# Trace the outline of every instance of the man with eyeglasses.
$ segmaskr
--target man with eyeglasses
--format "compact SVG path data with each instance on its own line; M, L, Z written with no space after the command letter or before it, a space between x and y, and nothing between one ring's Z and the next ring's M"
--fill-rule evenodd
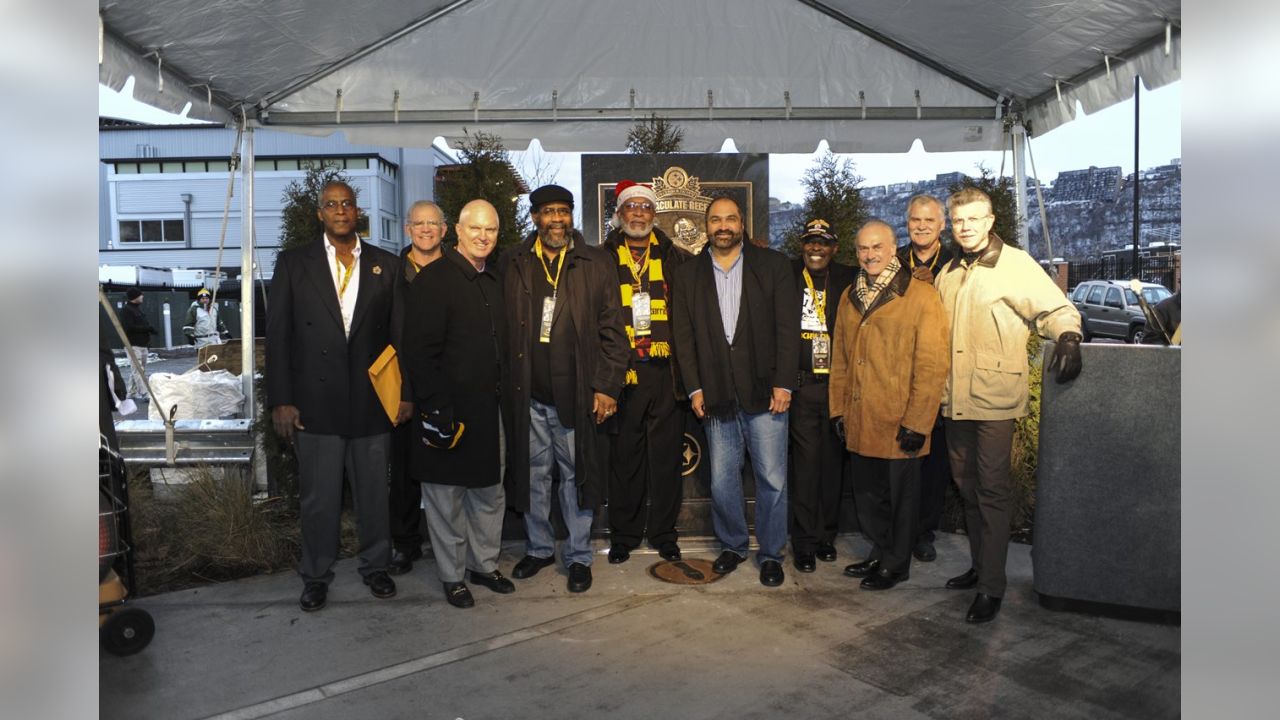
M592 585L591 525L607 473L607 423L614 416L624 380L630 351L621 312L616 267L617 259L598 247L588 246L573 226L573 195L563 187L547 184L530 193L531 215L536 229L510 253L504 264L504 293L508 305L510 389L506 399L509 414L508 463L508 506L523 513L528 540L525 556L513 567L512 577L526 580L554 562L555 538L550 520L552 463L559 467L559 505L569 536L562 550L562 561L568 572L568 592L584 592Z
M387 481L392 426L369 377L368 369L389 344L399 347L402 308L401 259L359 239L356 230L359 213L353 189L342 181L331 181L320 190L318 216L325 228L322 239L279 253L271 284L266 331L266 400L277 435L293 445L298 459L302 541L300 573L305 585L300 601L301 610L309 612L324 608L338 553L344 476L349 480L359 536L359 572L375 598L392 598L397 591L387 571L390 549ZM395 425L408 419L413 405L402 392Z
M420 435L419 423L408 422L398 426L393 433L390 490L390 526L393 548L388 572L393 576L410 572L414 561L422 558L423 524L421 484L409 479L406 466L415 441ZM423 200L411 205L404 229L410 243L401 252L403 288L407 298L408 289L421 270L442 256L441 244L447 228L442 211L436 203ZM409 384L409 377L402 377L402 383ZM412 398L412 386L405 393Z
M652 187L624 179L615 186L615 227L607 234L603 246L615 262L618 291L631 352L618 413L618 433L610 437L612 455L608 489L608 515L611 545L607 560L612 564L624 563L645 537L664 560L681 560L676 525L682 498L681 451L683 436L683 415L679 410L669 322L670 273L690 256L678 249L655 223L657 199Z
M958 254L940 273L935 282L950 322L951 363L942 401L951 470L965 506L965 518L971 553L971 569L945 583L949 589L978 589L965 620L971 623L989 622L998 614L1006 585L1006 564L1009 539L1012 481L1010 456L1016 419L1028 413L1029 393L1027 341L1032 328L1045 339L1056 339L1054 355L1044 366L1045 377L1053 371L1059 384L1072 380L1081 372L1079 312L1035 260L1022 250L1006 245L992 229L995 220L989 195L972 186L949 196L947 205Z

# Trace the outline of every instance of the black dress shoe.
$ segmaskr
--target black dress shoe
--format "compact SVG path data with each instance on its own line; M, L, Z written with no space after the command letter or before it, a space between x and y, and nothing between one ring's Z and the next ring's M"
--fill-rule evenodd
M469 571L470 580L474 583L485 587L494 592L501 594L509 594L515 592L515 585L496 569L489 573L479 573L475 571Z
M401 575L411 571L415 560L421 559L422 555L421 547L406 551L398 549L393 550L388 568L388 574L395 576Z
M988 622L994 619L999 611L1002 599L978 592L965 617L966 622L975 624Z
M682 559L681 551L678 545L675 541L669 541L661 544L658 549L660 557L665 560L672 561L677 561Z
M860 583L860 587L867 590L887 590L899 583L909 579L909 573L891 573L882 568L876 572L864 578Z
M733 572L740 563L745 559L731 551L725 550L720 555L714 562L712 568L715 573L722 575Z
M858 578L864 578L873 574L879 569L880 563L879 558L866 560L846 566L843 571L846 576Z
M608 555L608 562L611 564L620 564L626 562L630 556L630 549L621 543L612 543Z
M834 562L837 558L837 553L836 549L832 543L819 542L817 548L815 555L817 559L826 562Z
M795 552L793 560L793 565L798 571L806 573L813 573L816 569L816 557L814 552Z
M396 594L396 587L394 582L385 571L378 571L370 574L363 579L364 584L370 587L372 596L381 599L393 598Z
M913 546L912 553L915 559L924 562L931 562L935 560L937 556L936 550L933 543L921 537Z
M540 558L528 555L525 555L514 567L512 573L513 577L517 579L527 579L537 574L541 569L554 564L554 556L545 558Z
M775 587L781 585L785 578L782 565L779 561L771 560L767 560L761 563L759 579L762 584L769 587Z
M945 584L946 589L973 589L978 583L978 574L975 568L971 568L963 574L949 579Z
M306 612L312 612L317 611L325 607L327 596L327 584L322 582L307 582L299 602L301 609Z
M581 563L572 563L568 569L568 575L567 588L570 593L579 593L584 592L590 588L592 584L592 576L590 567Z
M452 606L465 609L474 606L474 599L464 582L457 582L455 583L443 583L443 588L447 602Z

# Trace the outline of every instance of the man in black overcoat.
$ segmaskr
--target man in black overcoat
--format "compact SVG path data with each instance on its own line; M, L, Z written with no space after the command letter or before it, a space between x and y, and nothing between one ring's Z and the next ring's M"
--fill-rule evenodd
M497 244L499 221L495 208L485 200L473 200L462 209L455 227L458 240L456 248L445 248L442 259L422 269L410 288L406 312L405 354L422 440L412 448L409 477L422 483L432 548L447 601L456 607L471 607L475 602L465 582L466 577L499 593L514 592L514 585L497 570L506 495L501 480L500 399L506 348L505 305L500 281L486 261Z
M630 350L621 313L615 259L598 247L589 247L573 226L573 195L562 187L547 184L529 195L536 231L506 255L503 276L508 313L511 389L507 399L511 420L508 444L508 502L513 509L524 512L528 542L525 556L511 571L516 579L526 579L554 562L555 539L550 519L553 461L560 472L559 502L569 537L562 551L570 592L583 592L591 586L591 525L608 472L606 422L614 415L622 388Z

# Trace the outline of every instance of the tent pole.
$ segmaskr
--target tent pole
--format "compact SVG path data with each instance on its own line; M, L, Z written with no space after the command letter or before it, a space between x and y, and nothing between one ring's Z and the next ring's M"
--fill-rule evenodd
M242 364L241 377L246 409L245 414L252 425L256 419L256 406L254 388L255 364L254 297L253 265L254 255L254 196L253 192L254 174L254 128L246 123L243 134L241 160L242 220L241 244L242 248L240 294L241 306L240 327Z
M1025 152L1026 148L1026 130L1020 115L1015 121L1011 129L1013 141L1013 170L1018 221L1018 242L1023 249L1030 253L1028 219L1027 213L1026 170Z
M1140 115L1139 110L1140 104L1140 75L1134 75L1134 169L1133 196L1131 277L1141 279L1140 256L1140 224L1141 220L1140 197L1141 176L1139 163Z

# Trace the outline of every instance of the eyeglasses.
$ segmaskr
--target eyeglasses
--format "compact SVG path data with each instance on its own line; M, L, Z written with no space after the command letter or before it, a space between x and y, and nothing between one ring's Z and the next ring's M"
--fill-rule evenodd
M622 209L630 211L654 211L654 204L646 202L627 202L622 205Z
M322 203L321 207L326 210L333 210L339 207L350 210L356 208L356 204L354 200L343 199L345 200L339 201L329 200Z
M427 225L439 228L446 226L445 221L413 221L408 223L410 227L415 229Z

